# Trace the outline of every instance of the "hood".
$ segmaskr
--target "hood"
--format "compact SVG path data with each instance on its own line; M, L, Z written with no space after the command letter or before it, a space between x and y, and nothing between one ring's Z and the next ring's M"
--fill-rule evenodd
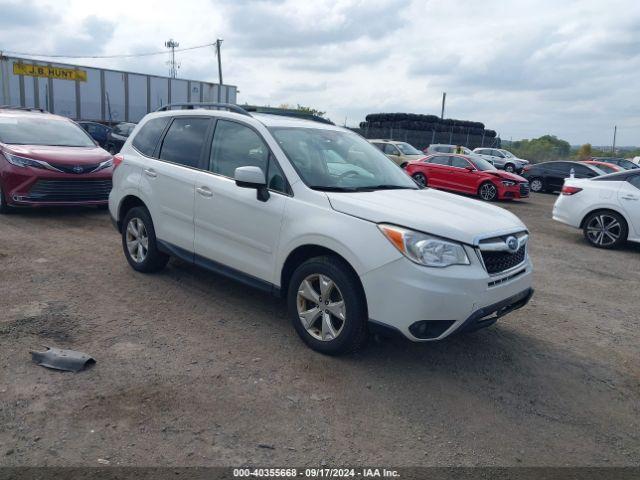
M61 165L93 165L107 160L112 157L108 152L99 147L81 147L51 146L9 145L4 145L4 148L8 153L33 159Z
M488 170L483 172L483 173L491 175L507 180L511 180L517 182L527 182L526 179L516 174L500 170Z
M502 208L472 199L428 188L421 190L382 190L370 192L343 193L333 192L326 192L333 209L339 212L377 223L389 223L469 244L477 243L478 239L526 230L525 225L513 214Z
M411 161L413 161L420 160L426 158L427 155L423 154L414 154L412 155L405 155L403 156Z

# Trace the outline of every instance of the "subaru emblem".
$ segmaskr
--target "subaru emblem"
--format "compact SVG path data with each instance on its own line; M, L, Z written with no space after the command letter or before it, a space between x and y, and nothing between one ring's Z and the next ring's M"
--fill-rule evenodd
M79 174L83 172L83 167L79 165L77 165L73 167L73 171L77 174Z
M509 236L505 241L506 245L510 252L514 253L518 250L519 244L518 239L514 236Z

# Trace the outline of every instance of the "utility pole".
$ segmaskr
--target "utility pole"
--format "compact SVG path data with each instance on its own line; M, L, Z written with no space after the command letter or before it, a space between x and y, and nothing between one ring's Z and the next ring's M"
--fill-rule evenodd
M221 102L221 96L223 81L222 71L221 58L221 45L223 40L221 39L217 39L216 42L216 52L218 64L219 79L218 98L218 102Z
M612 149L612 155L616 156L615 155L616 137L617 131L617 126L614 126L614 131Z
M177 78L177 71L178 67L175 60L175 48L179 47L179 43L171 39L165 42L165 46L171 50L170 71L170 78Z
M443 92L442 101L441 118L442 120L444 117L445 106L446 98L446 92Z

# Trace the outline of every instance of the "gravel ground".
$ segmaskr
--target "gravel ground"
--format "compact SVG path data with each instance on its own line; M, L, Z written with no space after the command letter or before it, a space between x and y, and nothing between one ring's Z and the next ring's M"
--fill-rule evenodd
M144 275L133 272L123 257L118 236L105 212L93 210L55 210L29 211L0 218L0 465L153 465L302 466L375 464L389 466L474 465L640 465L640 294L640 246L629 246L619 251L600 251L588 246L578 232L550 220L554 195L535 195L530 200L501 205L519 215L531 230L531 254L534 262L536 295L528 306L504 318L491 328L433 344L415 344L399 339L374 339L362 353L340 358L326 358L306 348L290 326L283 302L173 259L161 274ZM76 374L48 370L31 363L29 350L44 344L90 352L98 360L95 368Z

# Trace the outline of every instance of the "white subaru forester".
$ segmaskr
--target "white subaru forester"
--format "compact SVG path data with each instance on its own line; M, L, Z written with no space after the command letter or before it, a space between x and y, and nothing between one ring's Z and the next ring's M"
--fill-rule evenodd
M387 327L414 341L440 340L456 332L475 330L494 323L497 318L526 304L532 295L532 268L528 254L528 233L524 224L514 215L498 207L434 189L420 189L394 162L356 133L328 124L267 114L250 114L231 104L173 104L146 116L137 126L114 161L113 189L108 200L111 215L122 236L123 251L131 267L144 273L163 269L171 255L286 298L293 325L303 340L312 348L326 354L341 354L362 346L371 327Z

